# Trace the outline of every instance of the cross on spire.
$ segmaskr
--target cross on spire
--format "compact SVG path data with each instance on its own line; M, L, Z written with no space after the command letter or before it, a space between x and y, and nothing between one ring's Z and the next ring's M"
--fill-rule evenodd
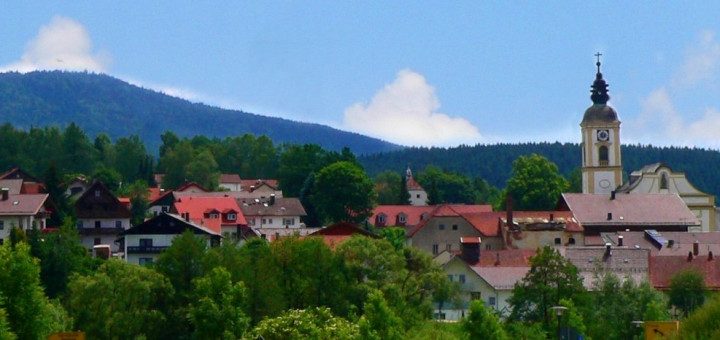
M598 69L598 73L600 73L600 64L601 66L600 58L603 54L598 51L594 56L596 56L597 60L596 64Z

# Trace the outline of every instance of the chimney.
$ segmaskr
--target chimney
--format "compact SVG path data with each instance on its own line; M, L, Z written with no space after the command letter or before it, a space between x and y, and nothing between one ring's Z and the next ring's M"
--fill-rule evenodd
M480 253L480 249L481 239L478 237L460 237L461 253L461 259L468 263L475 263L479 261Z
M697 240L695 240L693 244L693 255L697 256L699 253L699 241Z
M708 256L708 261L712 261L713 259L713 252L711 251L709 251Z
M9 188L3 188L1 189L2 193L2 201L5 201L9 199Z
M506 199L506 223L508 226L508 228L512 228L514 226L513 219L513 201L512 194L508 192Z
M612 255L611 246L611 244L610 243L606 243L605 246L606 247L604 255L603 254L604 259L606 259Z
M610 211L607 215L607 220L612 220L612 214Z
M624 246L623 245L624 236L623 235L619 235L618 238L618 246L620 247Z
M670 239L669 241L668 239L668 248L672 248L674 245L674 240Z
M616 193L614 190L610 192L612 193L611 194L610 199L613 200L615 199Z

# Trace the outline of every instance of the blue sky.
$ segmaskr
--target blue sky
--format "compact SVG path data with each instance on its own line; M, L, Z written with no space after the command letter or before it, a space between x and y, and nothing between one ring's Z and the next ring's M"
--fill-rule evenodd
M595 72L595 52L602 52L603 73L610 86L611 104L618 111L622 124L622 143L720 148L720 19L720 1L671 2L667 1L550 2L530 1L365 1L138 1L134 2L102 1L10 1L0 5L0 71L48 69L85 70L105 73L135 84L198 102L265 115L324 124L405 145L446 146L536 141L580 142L579 124L585 109L590 105L589 91Z

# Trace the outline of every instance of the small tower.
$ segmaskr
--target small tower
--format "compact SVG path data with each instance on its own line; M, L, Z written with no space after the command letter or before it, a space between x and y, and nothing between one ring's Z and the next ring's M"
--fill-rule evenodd
M581 146L582 152L582 193L608 194L615 190L622 182L622 169L620 143L620 123L616 111L607 104L609 98L607 85L600 70L600 53L597 53L597 70L596 77L591 87L591 99L594 104L586 110L581 124L582 142Z

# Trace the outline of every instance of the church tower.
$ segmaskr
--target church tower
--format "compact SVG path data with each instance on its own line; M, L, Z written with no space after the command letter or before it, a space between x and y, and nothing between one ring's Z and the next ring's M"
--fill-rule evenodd
M597 72L596 77L591 87L591 99L593 103L585 112L581 124L582 142L581 146L582 152L582 193L609 194L622 184L622 170L620 142L620 123L616 111L611 107L607 105L609 99L608 90L608 85L603 78L600 68L600 53L597 53Z

